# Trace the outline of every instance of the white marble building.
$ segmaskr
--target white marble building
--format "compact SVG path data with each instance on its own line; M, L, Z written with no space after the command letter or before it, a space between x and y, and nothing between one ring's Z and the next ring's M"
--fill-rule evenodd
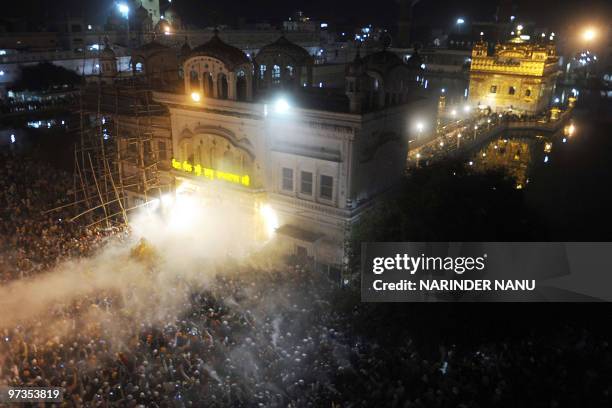
M343 262L344 244L349 228L380 194L390 189L403 173L406 159L409 122L411 73L397 56L384 50L357 60L347 67L347 88L337 90L312 88L308 82L310 67L297 64L308 64L312 61L296 52L296 45L286 40L274 43L279 63L272 54L252 61L242 51L227 44L216 36L207 43L195 48L183 63L184 93L153 92L153 99L169 108L172 134L172 174L183 191L188 190L202 196L240 205L243 211L253 216L253 224L249 226L254 237L266 239L271 237L297 255L310 258L321 268L338 276Z

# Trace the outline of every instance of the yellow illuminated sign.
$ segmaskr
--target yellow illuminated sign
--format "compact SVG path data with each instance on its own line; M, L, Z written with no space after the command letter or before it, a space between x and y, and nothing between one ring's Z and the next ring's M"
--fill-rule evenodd
M221 180L250 187L250 177L247 175L238 175L208 168L205 168L198 164L194 165L186 161L181 162L173 158L172 161L172 166L174 169L189 173L212 180Z

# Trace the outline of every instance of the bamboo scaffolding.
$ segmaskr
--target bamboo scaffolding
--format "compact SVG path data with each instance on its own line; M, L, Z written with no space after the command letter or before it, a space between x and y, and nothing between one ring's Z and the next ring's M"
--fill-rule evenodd
M74 222L87 215L90 221L86 227L103 223L108 227L117 222L127 225L129 212L147 205L153 196L160 196L164 186L160 181L158 164L160 149L155 141L169 136L170 126L164 122L167 112L162 106L150 103L150 89L136 86L104 86L99 82L96 86L83 89L79 96L80 134L80 142L74 153L75 171L72 202L44 211L48 213L73 208L77 213L67 220ZM106 142L107 130L114 129L111 140L115 143ZM145 202L129 207L130 197Z

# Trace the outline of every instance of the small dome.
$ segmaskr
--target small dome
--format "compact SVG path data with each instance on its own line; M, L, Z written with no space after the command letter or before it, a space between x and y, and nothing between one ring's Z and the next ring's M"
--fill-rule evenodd
M218 35L218 32L215 30L214 36L207 42L194 48L189 56L209 56L222 61L232 68L250 62L246 55L241 50L226 43L221 40Z
M274 42L263 47L261 49L257 55L256 59L266 56L275 56L286 55L293 59L297 65L307 65L313 63L313 59L307 50L289 40L283 35Z

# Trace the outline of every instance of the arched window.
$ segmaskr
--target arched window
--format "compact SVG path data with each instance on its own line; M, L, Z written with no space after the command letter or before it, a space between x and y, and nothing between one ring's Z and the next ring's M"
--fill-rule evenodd
M275 83L277 83L280 81L281 73L281 69L279 65L274 65L273 67L272 74L272 78Z
M209 72L205 72L203 77L204 83L204 95L208 97L212 97L214 96L213 91L213 83L211 74Z
M188 139L187 140L183 140L180 145L180 154L181 152L180 159L182 161L186 160L193 164L193 154L192 145L191 141Z
M290 65L289 65L286 67L288 75L291 77L295 76L294 75L294 67Z
M229 144L223 153L223 157L221 162L219 166L220 170L231 173L235 172L234 171L234 164L233 155L230 149Z
M525 96L528 97L532 96L531 95L531 90L529 89L528 88L525 92Z
M239 71L237 78L236 91L236 97L238 101L246 101L247 97L247 85L246 78L243 71L241 76Z
M194 164L198 164L202 165L202 150L201 141L200 144L196 147L195 151Z
M217 83L218 87L218 98L221 99L227 99L228 97L228 83L227 78L225 74L221 73L222 74L219 74Z
M198 74L196 71L192 70L190 73L190 85L192 89L199 89L199 81Z
M143 66L142 62L138 62L137 64L136 62L135 68L135 72L142 72L143 70Z
M266 69L266 65L260 65L260 79L264 79L265 78L265 74L267 67Z

